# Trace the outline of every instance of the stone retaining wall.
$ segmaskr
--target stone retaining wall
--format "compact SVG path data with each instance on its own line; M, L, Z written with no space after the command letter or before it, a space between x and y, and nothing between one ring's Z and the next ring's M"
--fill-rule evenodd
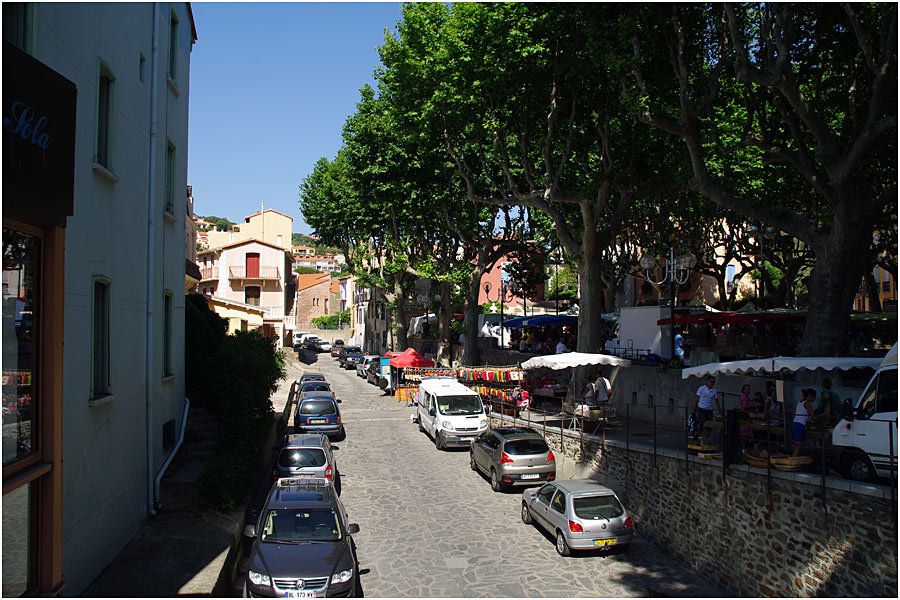
M887 499L772 477L768 494L766 475L735 468L724 471L720 463L712 464L632 449L629 453L620 444L563 434L556 428L548 428L546 439L556 455L559 478L593 478L614 489L633 514L638 531L705 578L738 596L897 596L897 561L896 504Z

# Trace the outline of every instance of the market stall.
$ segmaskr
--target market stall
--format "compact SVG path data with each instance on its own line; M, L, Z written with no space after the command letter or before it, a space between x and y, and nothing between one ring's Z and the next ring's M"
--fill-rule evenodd
M522 390L521 384L525 377L525 373L518 365L510 366L461 367L456 371L459 382L479 393L484 400L488 400L492 405L509 414L516 414L528 405L528 394Z
M418 383L421 379L421 374L417 371L418 378L415 382L407 380L405 371L409 368L435 367L434 361L421 355L414 348L409 348L401 353L391 353L388 362L390 372L389 385L388 389L392 390L396 399L400 401L410 401L418 388Z
M630 360L606 354L574 352L561 354L542 356L529 359L522 364L522 368L528 371L546 369L552 372L561 371L572 368L596 365L604 365L622 367L626 367L632 364ZM536 400L541 399L551 403L559 402L561 408L569 387L558 384L546 384L531 391ZM607 420L614 417L614 409L610 406L603 406L591 410L587 416L588 420Z
M788 429L796 411L797 398L787 398L793 394L787 394L784 383L799 372L819 370L832 371L836 370L849 371L856 369L877 369L883 359L863 357L799 357L778 356L769 358L709 363L682 370L682 378L714 376L764 376L775 380L775 401L778 405L776 412L780 418L773 419L772 414L756 411L737 411L738 426L750 435L742 434L744 446L744 460L753 466L765 466L770 459L774 467L784 470L798 470L800 466L810 464L827 455L827 445L831 437L832 427L809 424L807 438L819 448L814 456L786 457L790 452L791 438ZM714 447L726 442L724 412L706 424ZM701 441L699 450L710 450Z

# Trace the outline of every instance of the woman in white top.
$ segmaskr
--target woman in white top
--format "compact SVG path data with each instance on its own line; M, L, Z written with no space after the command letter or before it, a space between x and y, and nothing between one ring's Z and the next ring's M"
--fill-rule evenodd
M808 423L814 421L814 416L813 403L816 397L816 391L810 388L802 389L803 398L797 404L795 411L795 415L790 430L794 446L793 456L799 456L802 445L806 438L806 429Z

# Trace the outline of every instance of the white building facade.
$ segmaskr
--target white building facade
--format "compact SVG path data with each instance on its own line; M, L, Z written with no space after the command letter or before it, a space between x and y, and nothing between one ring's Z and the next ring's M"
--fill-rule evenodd
M40 548L31 556L61 563L62 579L50 590L40 563L21 589L7 588L5 567L3 595L79 595L122 549L149 513L155 512L157 475L172 451L185 409L184 309L189 76L191 50L197 36L189 3L83 4L34 4L4 5L4 40L13 41L7 27L13 18L21 27L15 34L17 47L76 85L73 210L66 223L62 297L61 446L64 465L60 490L61 548ZM4 228L7 217L4 186ZM4 566L8 557L4 542Z

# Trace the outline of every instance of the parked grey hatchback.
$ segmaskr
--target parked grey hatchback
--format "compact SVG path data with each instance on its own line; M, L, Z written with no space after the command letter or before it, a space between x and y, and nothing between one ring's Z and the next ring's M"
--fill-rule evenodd
M332 446L327 436L322 434L296 434L288 436L286 441L279 453L273 471L273 479L299 477L321 478L332 481L339 495L341 489L340 474L332 451L337 448Z
M556 551L563 556L569 556L572 550L585 550L616 547L627 548L632 541L634 532L632 519L612 490L592 480L561 480L548 483L538 489L532 489L524 491L520 517L525 524L537 523L556 538Z
M475 439L470 446L470 465L473 470L482 472L490 478L491 486L494 491L498 492L512 486L522 486L539 484L555 479L556 471L555 457L541 435L533 429L521 427L490 428Z

